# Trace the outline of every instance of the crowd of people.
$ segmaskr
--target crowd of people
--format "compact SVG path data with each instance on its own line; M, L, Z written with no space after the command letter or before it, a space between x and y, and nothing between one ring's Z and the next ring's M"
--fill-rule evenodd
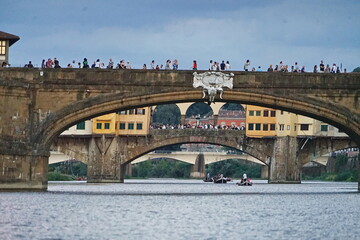
M67 68L89 68L112 69L133 69L129 61L121 60L116 64L111 58L106 65L101 59L97 59L90 65L88 60L85 57L82 62L78 62L74 60L66 65ZM299 73L306 72L305 65L300 66L297 62L290 66L282 61L275 65L270 64L267 70L263 70L261 66L252 66L251 62L248 58L244 63L243 68L239 70L257 72L261 71L274 72L290 72ZM311 72L316 73L345 73L347 72L346 68L342 69L342 64L338 65L334 63L332 65L328 64L324 64L322 59L318 65L314 65ZM157 64L153 59L148 67L147 64L143 64L142 69L151 70L179 70L179 63L177 59L172 60L168 59L165 64ZM231 66L229 61L221 60L223 61L216 61L210 60L209 65L207 70L212 71L227 71L231 70ZM52 59L50 57L47 61L43 59L41 64L41 68L61 68L59 61L57 58ZM189 68L193 70L198 70L198 64L196 60L193 60L193 65ZM30 68L34 68L34 64L30 61L23 67ZM2 65L2 67L10 67L10 65L5 62Z
M176 125L168 124L150 125L150 129L202 129L221 130L245 130L245 127L241 127L234 125L230 126L222 125L202 124L196 124L192 125L188 123L186 124L180 124Z

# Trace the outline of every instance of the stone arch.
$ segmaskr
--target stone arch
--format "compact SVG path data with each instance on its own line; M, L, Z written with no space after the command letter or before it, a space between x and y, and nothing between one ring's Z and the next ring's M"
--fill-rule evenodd
M68 127L76 123L93 117L123 109L127 109L154 105L162 103L167 104L167 103L186 102L192 101L197 102L203 102L201 92L195 91L174 92L155 94L147 96L139 96L123 98L121 94L110 94L105 97L99 96L93 98L80 100L71 106L69 105L65 107L53 114L49 114L39 127L37 132L33 135L32 142L37 150L47 152L54 138ZM351 114L345 109L338 107L334 110L333 106L325 102L319 104L320 100L312 99L307 99L304 103L304 99L288 98L283 98L275 96L245 92L239 92L225 91L222 101L227 102L235 102L245 104L249 104L272 108L300 114L326 122L342 130L350 136L360 146L360 130L356 119L350 118Z

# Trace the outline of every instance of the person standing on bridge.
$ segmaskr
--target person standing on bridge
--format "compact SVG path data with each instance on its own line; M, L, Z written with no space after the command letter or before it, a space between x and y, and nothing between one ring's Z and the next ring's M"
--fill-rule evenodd
M197 70L197 64L196 60L193 60L193 67L192 65L193 70Z
M249 59L247 60L246 61L244 65L244 71L248 71L250 66L250 60Z

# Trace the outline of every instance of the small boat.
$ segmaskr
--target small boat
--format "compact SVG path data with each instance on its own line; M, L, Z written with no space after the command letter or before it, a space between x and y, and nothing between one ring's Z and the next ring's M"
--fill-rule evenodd
M202 180L205 182L213 182L213 178L206 178Z
M214 179L214 183L227 183L227 179L223 177L224 178L220 178Z
M239 186L252 186L253 183L250 181L250 179L246 181L242 181L235 183Z

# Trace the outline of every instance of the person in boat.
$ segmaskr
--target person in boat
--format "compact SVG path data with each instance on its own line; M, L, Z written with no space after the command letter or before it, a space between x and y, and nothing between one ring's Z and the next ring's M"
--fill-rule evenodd
M206 179L209 180L210 178L210 173L207 173L207 175Z
M244 172L242 182L244 182L244 183L248 181L247 176L246 172L245 174Z

